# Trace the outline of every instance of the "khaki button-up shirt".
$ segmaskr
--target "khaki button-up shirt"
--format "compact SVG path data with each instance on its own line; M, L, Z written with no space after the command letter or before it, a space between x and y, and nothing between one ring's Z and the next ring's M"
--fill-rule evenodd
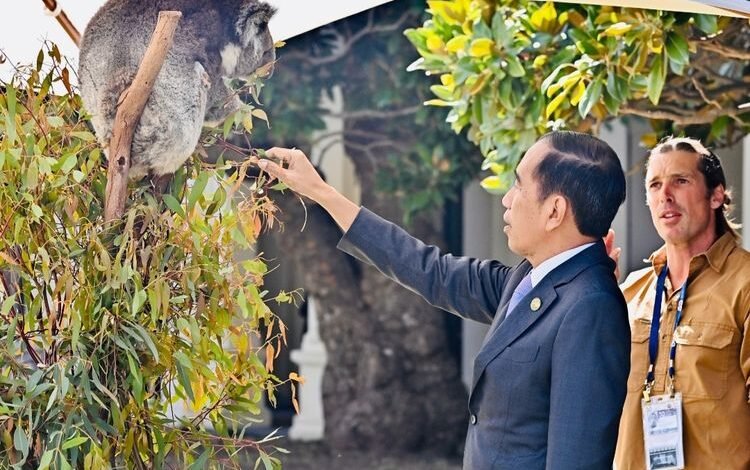
M681 321L675 330L674 323L680 288L667 285L659 331L658 353L655 364L655 382L651 395L668 393L669 351L673 336L677 344L675 363L675 390L683 393L683 440L686 469L704 470L711 469L750 469L750 408L749 402L750 378L750 253L742 249L728 232L718 239L707 252L694 257L690 264L686 297ZM621 420L615 460L617 470L645 469L641 406L642 391L649 364L648 347L657 276L666 263L666 249L662 247L650 257L651 267L632 273L621 287L627 301L630 319L632 344L628 391Z

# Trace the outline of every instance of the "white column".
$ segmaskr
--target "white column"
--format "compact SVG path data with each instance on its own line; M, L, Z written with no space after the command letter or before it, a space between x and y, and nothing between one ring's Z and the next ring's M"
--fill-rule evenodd
M293 361L298 364L300 374L305 380L305 384L299 384L299 396L300 414L293 417L292 425L289 430L289 437L294 440L309 441L322 439L324 434L324 419L322 393L322 381L327 359L325 347L319 335L319 329L315 302L313 297L309 297L307 303L307 331L302 340L301 348L290 352L290 356Z
M617 154L620 160L623 171L627 173L629 160L628 129L622 120L618 119L609 122L602 127L599 137L610 145ZM626 201L619 209L612 223L612 228L616 233L615 242L616 245L623 249L618 263L623 277L627 274L627 260L629 255L628 250L630 233L628 229L631 225L628 219L628 211L627 209L629 201ZM632 195L628 193L628 198L632 201ZM643 204L640 200L635 203Z
M463 255L481 258L489 258L491 254L492 237L494 232L499 230L498 226L492 226L493 212L492 198L497 196L491 196L475 182L464 189L463 214ZM471 385L473 373L473 364L489 325L482 324L471 320L462 320L461 363L461 372L462 380L468 389Z
M742 230L743 240L743 247L746 249L750 249L750 229L746 228L750 225L750 135L748 135L743 139L742 168L742 185L741 189L742 207L741 222L743 226Z

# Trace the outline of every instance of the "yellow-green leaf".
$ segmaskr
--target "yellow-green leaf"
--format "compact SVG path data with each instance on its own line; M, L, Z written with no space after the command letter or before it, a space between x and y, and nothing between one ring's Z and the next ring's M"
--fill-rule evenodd
M488 56L491 54L494 43L493 39L485 38L474 39L471 44L469 50L469 55L476 58L480 58Z
M608 36L615 37L623 35L628 32L633 28L634 25L623 22L619 22L611 25L601 33L600 32L599 36Z
M548 104L545 111L545 115L548 120L552 114L558 109L565 99L568 93L564 91L559 94L552 100Z
M469 41L469 37L465 35L461 35L453 38L449 40L446 44L446 49L448 52L455 53L464 50Z
M530 20L533 26L535 26L538 30L549 33L555 31L558 25L557 18L557 13L553 3L551 2L546 2L543 6L534 12L531 16Z
M586 87L583 80L579 80L576 85L573 89L571 93L571 97L570 101L573 106L577 105L583 96L585 91L586 91Z

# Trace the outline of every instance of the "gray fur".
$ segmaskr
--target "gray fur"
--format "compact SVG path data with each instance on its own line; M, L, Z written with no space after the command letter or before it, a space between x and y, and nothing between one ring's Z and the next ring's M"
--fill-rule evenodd
M239 99L224 83L222 77L235 78L246 77L260 67L275 60L273 41L266 25L275 11L268 4L255 0L108 0L88 24L82 39L79 64L80 89L84 105L92 116L92 122L99 142L106 148L112 136L112 128L119 97L133 79L156 25L158 12L164 10L177 10L183 13L176 32L173 45L155 82L154 88L136 130L131 150L131 179L141 178L147 174L158 176L174 173L195 151L203 122L216 124L239 108Z

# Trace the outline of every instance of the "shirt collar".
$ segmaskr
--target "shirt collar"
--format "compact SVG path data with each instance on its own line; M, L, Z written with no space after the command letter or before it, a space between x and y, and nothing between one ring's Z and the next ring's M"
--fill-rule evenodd
M530 271L532 287L534 287L548 274L563 263L590 246L594 245L594 242L590 242L564 251L544 261Z
M737 245L737 241L731 232L727 232L717 239L708 250L695 256L691 260L691 268L697 263L704 260L716 271L720 272L729 255ZM651 254L647 261L651 263L657 274L667 262L666 255L666 245L664 245Z

